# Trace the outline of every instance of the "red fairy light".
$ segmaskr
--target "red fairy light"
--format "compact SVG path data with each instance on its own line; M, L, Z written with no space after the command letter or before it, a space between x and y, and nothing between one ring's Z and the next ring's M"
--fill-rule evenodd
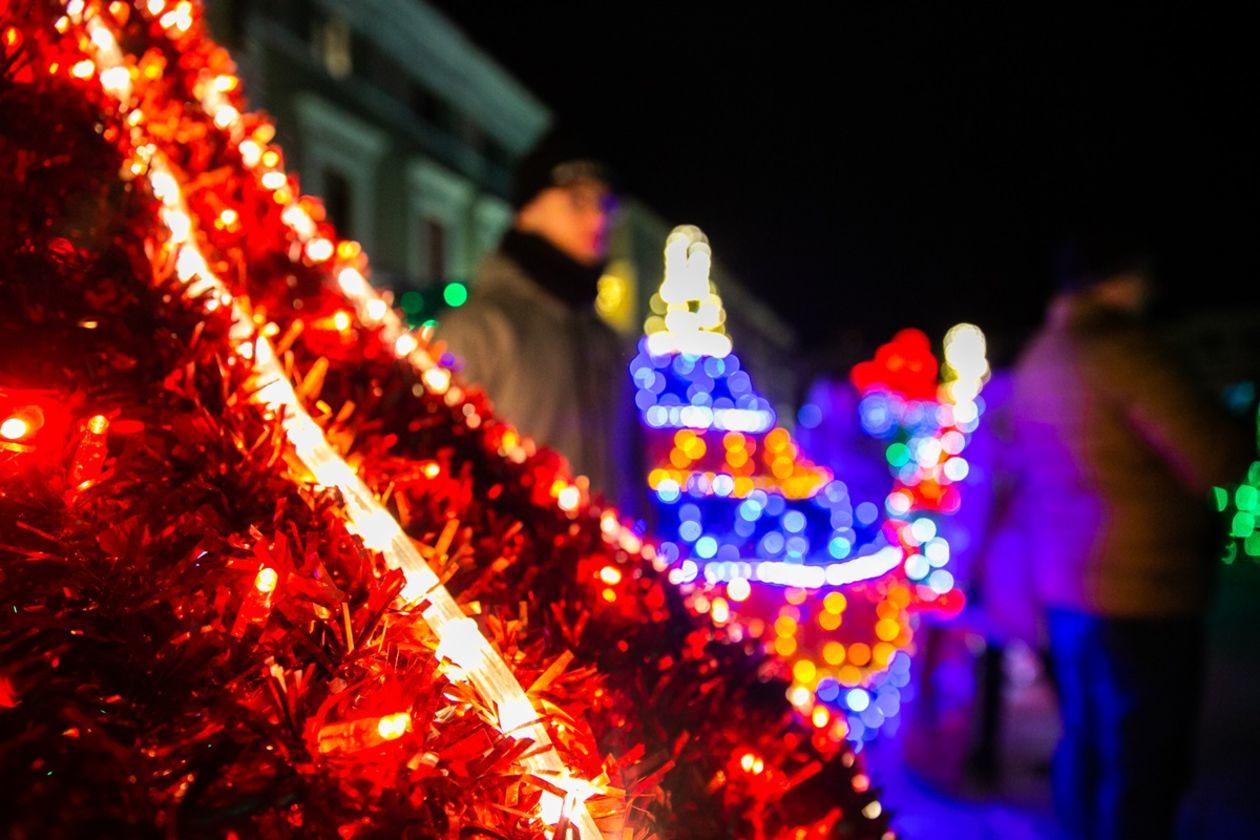
M71 467L70 485L78 489L85 489L100 478L107 453L107 432L109 428L109 420L103 415L96 415L85 424L83 434L75 452Z
M366 718L329 724L321 728L317 735L318 750L322 754L341 752L345 753L363 751L400 738L411 728L411 717L409 712L401 712L378 717Z
M29 466L36 463L48 464L62 458L69 426L70 408L64 394L50 390L0 388L0 463L11 469L15 465Z

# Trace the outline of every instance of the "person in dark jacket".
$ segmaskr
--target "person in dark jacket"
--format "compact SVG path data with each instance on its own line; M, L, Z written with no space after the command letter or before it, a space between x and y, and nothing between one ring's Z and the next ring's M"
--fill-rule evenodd
M1068 248L1061 269L1062 292L1051 302L1047 320L1017 364L1012 407L1021 462L1019 490L1037 596L1045 607L1064 730L1054 767L1055 805L1070 836L1086 838L1158 838L1171 836L1179 800L1187 788L1194 760L1193 738L1202 670L1203 623L1210 596L1213 520L1209 499L1212 486L1234 482L1248 461L1244 436L1161 348L1141 320L1151 291L1145 263L1138 248L1102 239Z
M443 317L436 334L462 362L466 381L484 388L499 414L526 435L564 454L576 473L588 477L591 489L633 513L643 484L635 469L637 427L627 371L629 349L595 313L594 304L605 263L613 192L604 166L582 155L559 134L545 137L517 170L512 193L517 215L496 250L483 261L472 280L469 304Z

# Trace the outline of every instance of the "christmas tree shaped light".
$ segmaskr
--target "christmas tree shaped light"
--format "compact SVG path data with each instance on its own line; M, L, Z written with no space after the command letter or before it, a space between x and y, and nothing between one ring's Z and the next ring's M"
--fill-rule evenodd
M770 403L756 392L722 328L722 304L708 275L712 263L709 242L697 228L675 228L666 243L666 271L655 307L665 311L650 318L630 372L638 389L636 400L648 432L651 469L647 482L654 496L660 533L671 536L659 546L662 558L671 564L670 580L688 591L692 608L706 614L736 642L755 641L781 659L783 673L793 681L789 697L819 731L840 739L853 729L845 715L864 712L861 694L875 676L892 668L903 674L906 669L897 652L909 644L908 589L884 578L900 568L906 556L900 544L890 540L881 520L856 521L846 485L806 457L788 430L780 426Z

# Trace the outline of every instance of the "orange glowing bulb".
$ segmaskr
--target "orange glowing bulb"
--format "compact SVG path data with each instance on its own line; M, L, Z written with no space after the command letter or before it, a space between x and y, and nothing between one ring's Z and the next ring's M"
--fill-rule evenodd
M269 567L265 567L258 572L255 581L255 586L260 593L268 594L274 591L278 583L278 574L275 569Z

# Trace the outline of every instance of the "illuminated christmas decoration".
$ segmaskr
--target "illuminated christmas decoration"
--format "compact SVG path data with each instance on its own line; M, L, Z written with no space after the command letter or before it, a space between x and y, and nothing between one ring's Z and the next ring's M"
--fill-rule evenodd
M666 311L650 317L631 371L653 466L648 476L661 533L670 536L658 547L672 582L684 588L692 608L705 615L734 642L753 641L781 660L791 702L822 736L864 741L897 712L909 674L912 612L928 607L951 610L960 605L947 569L949 545L938 532L937 515L957 509L957 486L968 474L961 452L978 416L976 399L987 374L982 333L964 324L946 336L943 382L926 336L909 330L853 372L864 395L863 416L873 432L896 437L909 419L920 425L888 449L897 477L881 511L869 502L855 507L847 487L828 470L811 462L754 387L722 328L722 303L709 277L712 249L698 228L676 228L665 244L665 276L658 296Z
M188 2L22 4L21 27L4 25L0 112L0 276L41 280L3 284L0 412L0 545L6 568L0 589L12 612L0 630L0 643L25 657L0 673L0 764L28 831L221 833L251 836L491 833L501 837L711 835L880 837L886 830L849 752L817 749L780 700L765 702L760 660L716 643L671 597L655 552L608 510L591 506L583 479L492 415L483 397L430 356L426 332L409 332L387 298L370 287L365 255L328 226L318 201L301 196L265 119L247 112L229 57L205 37L199 5ZM752 774L730 775L731 756L759 755Z
M1225 517L1229 530L1229 538L1222 559L1227 564L1233 564L1241 556L1260 563L1260 529L1256 526L1260 515L1260 460L1255 460L1249 467L1245 481L1238 486L1230 488L1221 487L1213 488L1217 509ZM1260 442L1260 415L1256 417L1257 439Z

